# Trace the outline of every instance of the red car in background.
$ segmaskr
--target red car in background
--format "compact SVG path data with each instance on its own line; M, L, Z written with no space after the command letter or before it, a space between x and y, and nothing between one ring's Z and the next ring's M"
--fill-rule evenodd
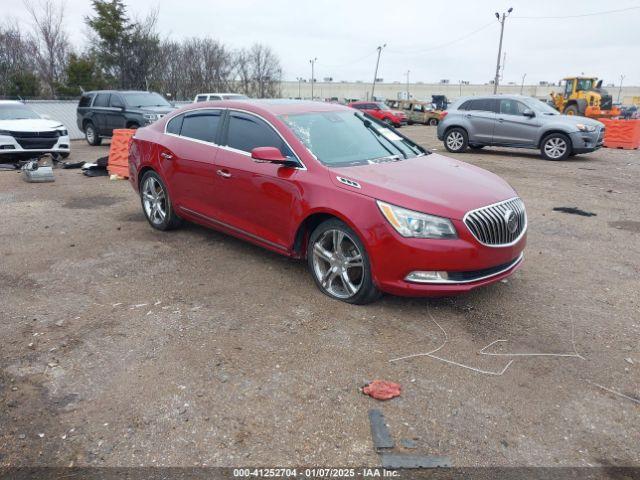
M140 194L143 211L152 227L161 231L178 227L184 219L211 227L287 256L304 259L319 289L329 296L349 303L362 304L375 300L381 292L410 296L449 295L495 282L513 273L522 263L527 226L524 204L511 187L499 177L476 166L429 152L384 124L346 106L316 102L277 100L226 101L193 104L172 113L135 133L129 155L130 183Z
M363 111L387 124L396 127L407 125L408 119L404 112L397 110L393 110L388 106L382 102L373 102L359 101L357 102L353 102L348 104L349 107Z

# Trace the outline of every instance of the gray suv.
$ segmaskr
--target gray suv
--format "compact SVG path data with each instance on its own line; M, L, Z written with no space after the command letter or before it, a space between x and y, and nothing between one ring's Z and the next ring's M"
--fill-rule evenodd
M82 93L77 109L77 125L85 134L85 138L90 145L100 145L102 137L111 137L114 129L120 129L129 128L134 129L148 125L154 122L175 109L167 100L158 93L143 91L109 91L105 90Z
M465 151L469 147L473 149L480 149L486 146L494 146L539 149L543 158L550 160L563 160L573 155L595 151L602 146L604 138L604 126L601 122L583 117L562 115L549 105L535 98L517 95L493 95L495 96L463 98L456 101L443 115L437 129L437 135L448 151L456 153Z

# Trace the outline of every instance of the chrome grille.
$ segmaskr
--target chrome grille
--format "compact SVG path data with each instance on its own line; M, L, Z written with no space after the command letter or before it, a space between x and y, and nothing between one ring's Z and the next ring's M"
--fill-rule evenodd
M484 207L468 212L464 218L464 222L476 239L484 245L491 246L506 246L517 242L526 230L527 224L526 213L524 204L520 198L514 198L502 202Z

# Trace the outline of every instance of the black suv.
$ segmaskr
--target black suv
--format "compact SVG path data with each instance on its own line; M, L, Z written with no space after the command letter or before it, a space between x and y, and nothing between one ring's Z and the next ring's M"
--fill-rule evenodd
M111 137L114 129L129 128L134 129L148 125L161 118L166 114L175 109L167 100L158 93L142 91L93 91L84 93L81 97L77 109L77 123L80 130L84 132L87 142L91 145L100 145L102 137Z

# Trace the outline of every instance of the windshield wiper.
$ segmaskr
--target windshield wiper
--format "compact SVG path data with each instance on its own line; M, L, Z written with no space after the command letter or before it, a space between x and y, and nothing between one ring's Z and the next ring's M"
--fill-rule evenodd
M365 127L374 133L374 137L382 147L386 150L393 156L393 152L382 142L380 138L385 138L396 150L400 152L400 153L405 159L408 158L404 151L397 146L376 129L371 121L361 116L356 113L356 117L360 119L363 123Z

